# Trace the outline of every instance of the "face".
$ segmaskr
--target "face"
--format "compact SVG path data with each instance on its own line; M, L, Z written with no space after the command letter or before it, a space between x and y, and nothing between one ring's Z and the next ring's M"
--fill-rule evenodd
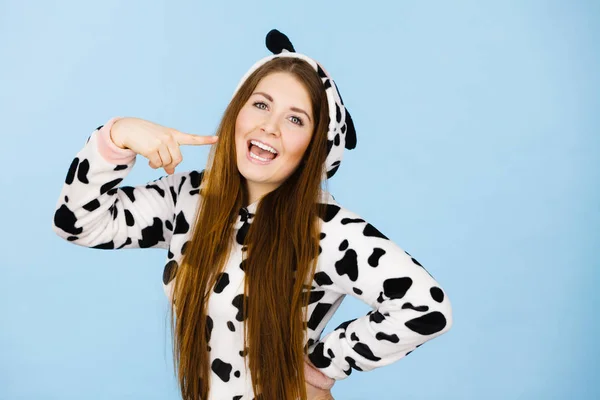
M235 139L238 171L245 177L250 197L251 203L278 187L293 173L300 163L313 135L314 121L309 93L294 75L284 72L276 72L268 75L261 80L237 116L235 128Z

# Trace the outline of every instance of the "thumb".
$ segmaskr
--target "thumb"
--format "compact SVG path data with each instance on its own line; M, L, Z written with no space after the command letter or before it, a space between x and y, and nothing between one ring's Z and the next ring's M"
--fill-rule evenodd
M176 131L175 138L177 142L181 145L208 145L216 143L218 139L218 136L210 135L199 135L187 133Z

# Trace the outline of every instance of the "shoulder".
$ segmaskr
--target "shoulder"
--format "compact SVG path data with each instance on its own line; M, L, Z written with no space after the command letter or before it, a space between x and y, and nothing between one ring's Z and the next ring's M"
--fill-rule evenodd
M355 231L357 228L361 230L364 236L371 237L376 237L387 240L388 238L362 217L356 213L340 204L330 193L323 191L321 203L323 207L320 211L320 217L323 222L324 229L339 233L347 232L351 230Z

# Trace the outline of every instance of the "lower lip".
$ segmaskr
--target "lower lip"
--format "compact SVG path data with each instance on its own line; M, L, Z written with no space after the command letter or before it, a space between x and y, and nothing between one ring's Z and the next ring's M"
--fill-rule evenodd
M254 158L250 156L250 149L248 149L246 154L249 161L255 164L262 165L266 165L272 163L277 157L277 155L274 159L266 161L262 161Z

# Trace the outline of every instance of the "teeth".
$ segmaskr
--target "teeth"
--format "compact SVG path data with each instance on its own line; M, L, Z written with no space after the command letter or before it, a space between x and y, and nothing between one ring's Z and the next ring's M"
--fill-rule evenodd
M265 158L263 158L261 157L254 154L255 153L250 152L250 154L249 154L251 158L255 158L256 159L264 162L271 161L273 161Z
M264 144L260 142L253 140L251 140L251 144L255 145L260 148L264 150L266 150L276 155L278 154L276 150L271 147Z

